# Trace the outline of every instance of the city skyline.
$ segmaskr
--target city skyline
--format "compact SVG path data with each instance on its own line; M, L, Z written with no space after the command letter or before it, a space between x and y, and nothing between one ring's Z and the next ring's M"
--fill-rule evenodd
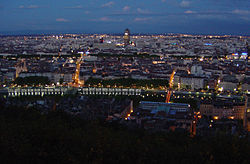
M4 35L55 33L122 33L127 28L131 29L131 33L179 33L202 34L213 34L250 35L249 31L250 21L250 9L249 11L250 2L245 0L231 1L224 0L220 1L210 0L212 1L188 0L157 0L135 1L129 0L124 2L119 0L114 1L110 0L105 0L83 1L79 0L69 1L60 1L56 0L52 2L47 0L42 1L34 0L27 0L21 1L14 0L6 2L0 2L1 25L0 30L0 34Z

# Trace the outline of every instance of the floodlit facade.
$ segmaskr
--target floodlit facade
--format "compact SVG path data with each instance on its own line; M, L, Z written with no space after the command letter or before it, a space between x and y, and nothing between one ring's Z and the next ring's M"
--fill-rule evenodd
M130 39L130 30L128 29L126 29L124 33L124 45L127 46L129 45Z

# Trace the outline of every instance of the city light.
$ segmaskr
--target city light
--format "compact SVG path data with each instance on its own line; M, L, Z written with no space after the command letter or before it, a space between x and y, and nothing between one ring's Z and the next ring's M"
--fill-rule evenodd
M146 131L169 133L172 129L190 133L192 137L196 136L200 137L215 136L220 130L230 135L232 132L231 125L236 125L236 136L245 136L237 129L241 127L247 129L248 98L249 88L248 78L249 68L248 57L249 45L247 37L219 35L164 34L135 34L138 29L131 25L131 30L125 29L115 34L66 34L19 36L0 36L0 47L0 97L4 103L0 106L22 105L26 108L27 106L40 107L42 112L45 116L51 109L63 111L75 117L83 117L89 122L102 119L111 122L110 126L116 124L133 129L138 127ZM111 17L102 19L102 24L109 20L111 26L119 20ZM33 99L43 99L45 106L35 100L30 102L26 95ZM134 25L142 24L134 20ZM67 22L67 26L74 20ZM229 128L220 128L225 126Z
M214 120L218 120L220 118L218 116L214 116L213 118Z

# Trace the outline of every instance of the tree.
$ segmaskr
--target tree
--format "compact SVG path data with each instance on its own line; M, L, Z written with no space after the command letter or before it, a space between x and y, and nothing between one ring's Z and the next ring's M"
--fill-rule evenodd
M27 86L41 85L50 84L50 81L48 77L40 76L29 76L27 77L23 77L25 78L20 77L16 78L14 82L12 83L19 85L29 85Z
M62 84L63 84L64 80L63 78L60 78L59 83Z

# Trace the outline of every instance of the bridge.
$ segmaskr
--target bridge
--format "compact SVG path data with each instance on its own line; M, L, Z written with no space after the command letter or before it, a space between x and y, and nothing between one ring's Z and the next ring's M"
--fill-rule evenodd
M67 87L60 87L44 88L30 88L26 87L28 88L9 88L5 89L5 93L7 93L6 95L9 97L26 96L36 96L53 95L62 95L67 94L65 93L69 91L69 88ZM4 92L2 89L2 93Z
M32 88L26 87L28 88L8 88L0 89L0 94L3 95L10 97L27 96L36 96L55 95L60 95L62 96L66 94L72 94L77 93L81 95L114 95L114 96L118 95L135 96L139 96L142 94L142 90L141 89L121 88L103 88L85 87L81 87L77 88L71 87L42 87Z
M151 96L162 97L166 97L168 91L164 90L146 90L135 88L109 88L87 87L77 87L79 88L71 87L38 87L34 88L28 87L21 88L15 87L17 88L4 88L0 89L0 96L10 97L31 96L35 96L56 95L60 95L62 96L68 94L90 95L98 95L117 96L121 95L126 96L139 96L146 97ZM237 95L213 95L212 93L206 92L197 92L177 91L172 91L171 97L173 98L196 99L208 99L212 100L213 96L215 96L218 98L230 99L239 100L243 101L243 96Z
M124 88L99 88L85 87L82 87L78 88L78 93L80 93L82 95L118 95L135 96L140 96L142 94L142 90L140 89Z

